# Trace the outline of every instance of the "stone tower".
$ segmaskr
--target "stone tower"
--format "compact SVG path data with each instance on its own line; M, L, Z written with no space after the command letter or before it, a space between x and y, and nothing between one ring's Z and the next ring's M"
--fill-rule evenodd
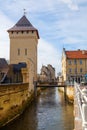
M25 14L13 27L8 30L9 35L10 39L10 64L16 64L22 62L26 62L29 70L29 83L31 83L34 84L32 83L34 79L35 80L36 80L37 70L37 47L39 36L38 31L30 22L26 17Z

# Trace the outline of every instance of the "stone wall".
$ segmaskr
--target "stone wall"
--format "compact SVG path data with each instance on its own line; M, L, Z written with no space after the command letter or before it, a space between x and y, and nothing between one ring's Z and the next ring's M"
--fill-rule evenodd
M25 84L12 84L0 85L0 127L4 125L12 120L21 114L26 106L29 102L30 98L29 91L28 92L29 84L27 83L23 83Z
M74 87L70 86L67 86L66 91L67 100L72 103L74 103ZM62 87L58 89L61 91L64 92L64 88Z
M71 87L67 87L67 96L70 102L74 103L74 87L72 85Z

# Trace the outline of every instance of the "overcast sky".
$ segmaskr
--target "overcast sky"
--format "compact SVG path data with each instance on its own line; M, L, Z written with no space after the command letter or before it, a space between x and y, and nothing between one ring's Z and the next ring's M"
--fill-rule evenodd
M61 71L61 57L63 46L67 50L86 49L87 49L87 0L39 0L0 0L0 58L4 57L9 60L9 48L10 50L9 37L7 31L10 28L23 16L23 9L26 9L27 14L26 15L26 16L33 25L37 28L39 32L40 38L38 46L38 69L39 71L43 63L43 65L45 65L49 64L54 65L52 66L56 68L56 73L60 71Z

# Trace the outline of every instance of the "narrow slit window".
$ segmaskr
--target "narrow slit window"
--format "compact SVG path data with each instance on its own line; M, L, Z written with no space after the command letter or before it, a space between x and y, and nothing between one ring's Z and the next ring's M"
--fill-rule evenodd
M20 55L20 49L18 49L18 55Z
M33 29L32 32L33 33L34 33Z
M25 49L25 55L27 55L27 49Z

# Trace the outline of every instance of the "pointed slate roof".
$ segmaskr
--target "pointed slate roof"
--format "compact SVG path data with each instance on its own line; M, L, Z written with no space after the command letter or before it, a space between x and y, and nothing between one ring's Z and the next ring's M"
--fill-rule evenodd
M8 32L15 31L27 31L31 30L32 31L36 31L37 33L37 35L39 40L39 35L38 31L30 22L26 17L25 14L13 27L8 30Z

